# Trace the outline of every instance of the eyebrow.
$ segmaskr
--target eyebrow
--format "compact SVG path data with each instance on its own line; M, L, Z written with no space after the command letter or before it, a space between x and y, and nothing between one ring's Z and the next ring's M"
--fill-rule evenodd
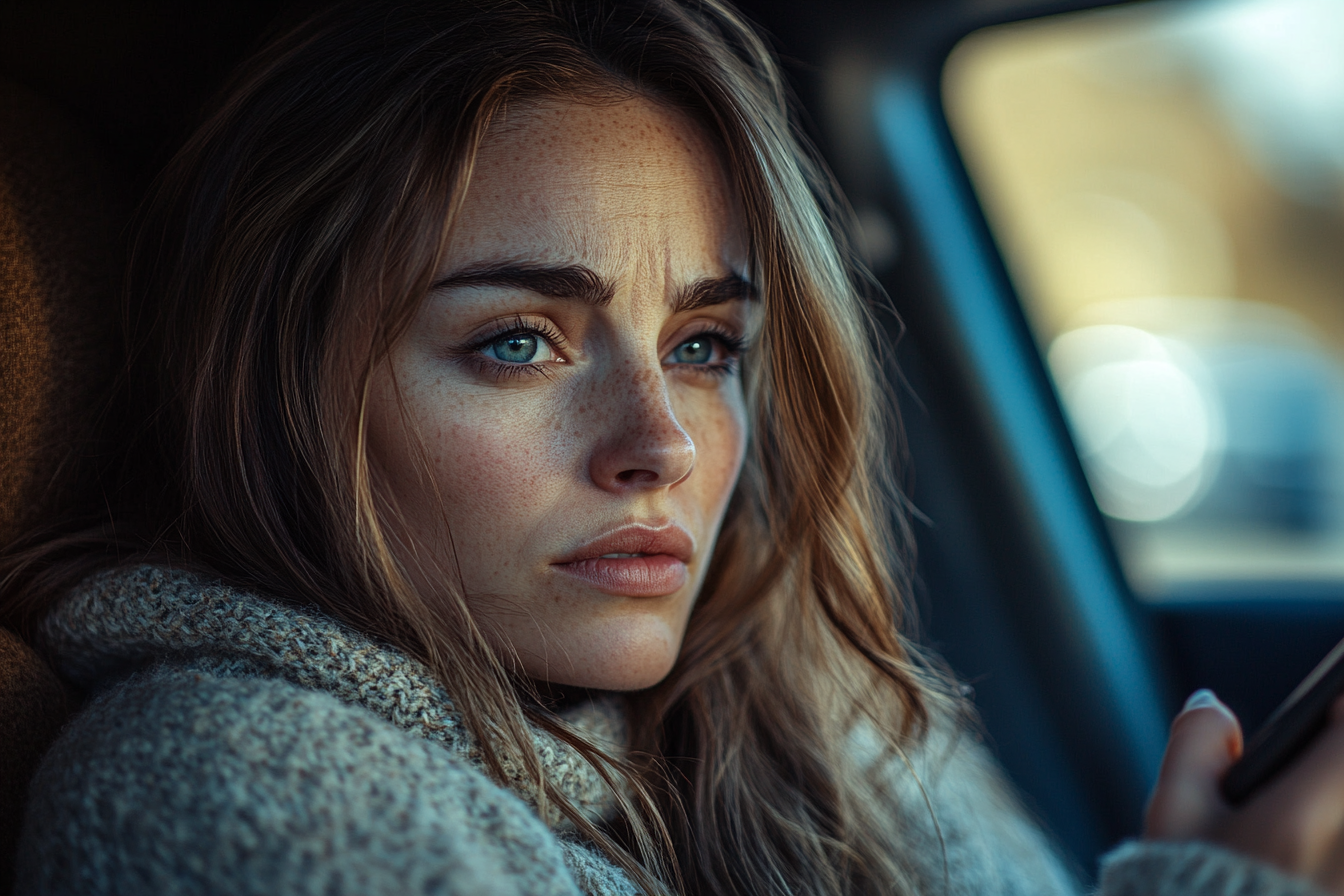
M540 266L520 264L505 264L488 266L470 267L441 279L434 284L434 289L476 286L496 286L522 289L553 298L577 300L593 306L604 306L611 302L615 289L590 269L580 265L562 266Z
M755 301L757 296L754 286L746 279L736 274L730 274L722 277L701 279L680 290L673 302L673 312L682 312L733 301Z
M433 289L479 286L496 286L522 289L552 298L574 300L596 307L608 305L615 295L615 287L589 268L581 265L555 266L520 264L505 264L470 267L436 281ZM701 279L679 290L673 301L673 312L682 312L738 300L753 301L758 298L751 283L736 273L721 277Z

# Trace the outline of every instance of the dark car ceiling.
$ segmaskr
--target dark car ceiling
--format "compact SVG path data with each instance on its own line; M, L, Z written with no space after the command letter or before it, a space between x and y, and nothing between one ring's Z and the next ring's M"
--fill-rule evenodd
M195 113L237 62L276 23L295 19L318 4L316 0L239 0L193 3L165 0L12 0L0 6L0 72L61 103L93 126L111 154L138 183L145 183L188 129ZM957 36L980 24L1097 4L1093 3L1008 0L826 0L748 0L739 6L770 34L809 107L821 99L816 76L839 55L860 53L921 66L936 65Z
M281 4L271 0L235 0L229 3L103 2L96 0L59 0L44 2L26 1L0 5L0 72L66 107L88 127L108 155L137 186L145 186L188 130L191 117L277 13Z

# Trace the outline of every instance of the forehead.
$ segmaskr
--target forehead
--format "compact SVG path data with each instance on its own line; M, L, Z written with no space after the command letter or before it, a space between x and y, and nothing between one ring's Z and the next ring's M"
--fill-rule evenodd
M606 102L550 101L512 107L486 132L461 209L450 236L450 262L482 257L527 255L539 260L621 266L639 249L684 257L709 255L729 263L725 256L740 256L744 246L740 211L720 155L708 133L685 113L639 96Z

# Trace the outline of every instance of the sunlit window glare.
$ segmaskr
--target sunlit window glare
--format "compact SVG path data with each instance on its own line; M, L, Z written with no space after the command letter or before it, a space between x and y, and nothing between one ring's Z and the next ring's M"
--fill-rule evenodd
M1105 513L1124 520L1155 521L1173 517L1192 503L1216 471L1222 448L1222 416L1216 395L1207 385L1199 360L1188 347L1132 327L1099 324L1070 331L1055 339L1048 357L1098 503Z
M945 69L944 96L951 127L1044 357L1094 498L1106 518L1129 581L1139 595L1160 600L1323 594L1344 598L1344 70L1344 3L1337 0L1160 0L1016 23L972 34L955 49Z

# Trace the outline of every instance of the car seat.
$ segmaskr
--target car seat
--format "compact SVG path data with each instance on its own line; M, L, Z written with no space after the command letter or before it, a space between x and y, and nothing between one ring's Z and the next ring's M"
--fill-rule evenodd
M79 498L57 484L61 470L89 446L90 422L98 417L115 372L119 341L116 315L117 260L124 216L115 183L88 136L60 109L17 83L0 79L0 546L11 544L18 535L50 519ZM0 893L11 890L16 846L28 783L40 759L75 706L74 694L17 632L0 627Z

